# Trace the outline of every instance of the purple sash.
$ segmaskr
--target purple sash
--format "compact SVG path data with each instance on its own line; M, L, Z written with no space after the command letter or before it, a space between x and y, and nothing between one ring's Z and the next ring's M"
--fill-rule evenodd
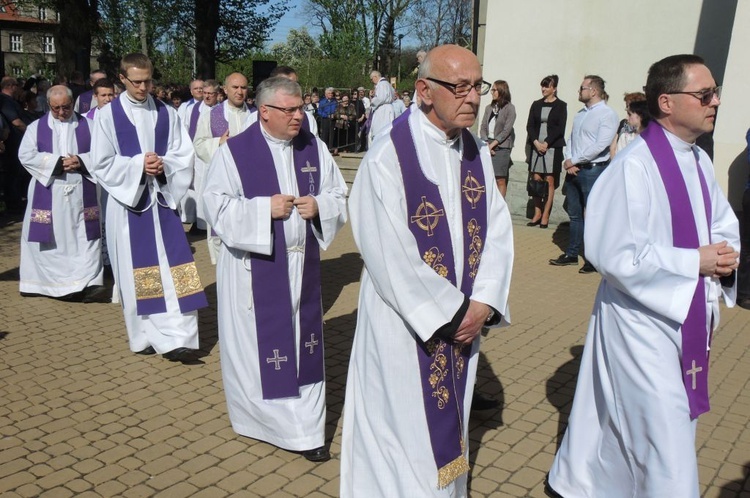
M307 132L307 133L311 133L309 118L307 112L303 112L303 118L301 124L301 129Z
M195 136L197 129L197 124L200 114L200 108L203 102L196 101L192 108L189 120L189 125L188 132L191 140L193 140Z
M35 184L28 238L29 242L50 243L54 241L52 202L52 188L54 181L47 187L35 179ZM95 184L89 179L82 175L83 203L83 214L87 240L98 240L101 236L100 213ZM53 153L53 134L48 122L49 112L38 119L37 138L37 148L38 152ZM90 152L90 133L88 122L84 118L77 116L78 125L75 130L77 149L79 153Z
M443 488L470 470L465 456L466 443L463 439L465 425L464 410L464 398L467 386L465 370L469 362L471 346L463 347L435 338L423 343L419 340L416 345L423 391L423 401L433 454L438 471L438 488ZM408 118L395 120L390 134L400 163L405 190L410 229L416 241L425 263L453 284L457 286L452 240L438 186L425 177L421 169ZM464 245L463 275L460 288L466 297L471 296L474 280L480 263L485 229L487 225L487 208L484 172L475 140L468 130L463 130L461 138L464 150L461 164L462 194L462 225L467 230L463 237Z
M152 201L148 178L147 183L139 200L133 208L128 210L128 224L138 316L167 312L156 240L156 229L151 207ZM156 206L161 234L181 312L185 313L199 309L208 305L185 233L177 212L165 206L165 198L158 192ZM130 122L120 102L121 97L112 101L112 113L121 155L133 157L142 152L135 126ZM168 152L169 114L164 104L154 99L158 115L155 127L155 153L162 157Z
M258 359L264 400L298 396L300 386L324 381L324 367L319 245L312 231L312 223L307 221L300 305L300 346L295 346L295 317L292 309L286 245L283 220L273 220L274 247L271 256L251 253L252 288L259 355ZM256 122L246 130L226 142L236 164L246 198L269 197L281 192L271 151L261 131L260 123ZM292 142L295 171L300 195L317 195L320 189L320 168L317 143L314 136L301 130ZM298 369L295 361L298 353L300 361Z
M93 96L93 90L89 90L82 93L78 96L79 102L79 107L78 111L80 114L84 114L88 112L91 108L91 103Z
M210 124L212 135L215 137L219 137L223 135L229 129L229 125L228 121L224 118L224 103L214 106L210 111Z
M93 120L98 109L99 108L93 107L95 108L91 108L88 112L85 113L86 118Z
M710 332L707 328L705 277L699 276L687 316L681 327L682 341L682 372L692 420L710 410L708 390L708 374L709 366L707 348ZM700 245L697 229L687 188L672 148L661 126L653 121L641 134L649 149L656 163L668 196L671 214L673 243L675 247L697 249ZM712 223L711 202L706 181L698 162L698 158L696 153L696 166L699 178L709 231Z

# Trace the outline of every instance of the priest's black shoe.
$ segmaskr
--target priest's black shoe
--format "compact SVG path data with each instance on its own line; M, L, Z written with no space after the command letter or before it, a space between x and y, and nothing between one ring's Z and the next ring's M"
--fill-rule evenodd
M321 446L321 447L301 452L302 456L309 461L316 462L324 462L330 460L331 456L329 451L327 450L325 446Z
M199 358L196 350L188 348L181 347L168 352L162 355L164 358L174 362L178 361L184 363L195 363L199 362Z
M596 273L597 271L596 269L590 262L586 261L583 266L579 269L579 273L583 274Z
M565 254L561 254L558 258L549 260L550 265L559 266L578 265L578 256L568 256Z
M148 347L144 349L141 351L136 352L135 354L142 355L152 355L157 354L155 350L152 346L148 346Z
M546 477L544 481L544 491L547 496L551 498L563 498L563 496L558 493L550 486L548 481L548 477Z
M104 286L99 285L97 286L91 286L86 288L83 292L81 300L84 303L107 303L111 302L111 295L109 290Z
M499 407L500 403L498 400L484 396L479 392L475 390L472 399L471 410L476 411L481 411L495 409Z

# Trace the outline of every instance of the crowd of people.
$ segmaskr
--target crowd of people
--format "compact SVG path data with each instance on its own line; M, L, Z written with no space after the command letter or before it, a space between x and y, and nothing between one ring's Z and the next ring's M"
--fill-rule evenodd
M23 296L121 304L131 352L191 364L199 359L198 311L208 305L183 224L205 235L216 274L220 360L230 422L236 432L298 453L314 463L331 459L325 443L326 398L320 257L350 216L354 238L364 262L357 322L346 387L341 454L341 496L465 496L468 482L468 431L481 331L509 324L509 292L514 253L511 217L505 199L516 115L507 81L486 82L476 55L453 44L422 52L415 89L399 94L377 70L369 74L374 88L303 94L294 68L279 66L251 94L246 76L233 72L222 81L193 80L183 100L180 89L154 86L152 62L141 53L123 56L115 83L100 72L91 73L90 90L57 83L45 91L45 115L25 123L14 78L1 80L6 202L16 210L26 202L21 244L20 289ZM735 301L739 240L738 222L715 180L711 159L694 142L712 129L721 92L701 58L685 55L658 60L649 70L645 94L626 94L628 122L619 124L600 76L587 74L579 88L580 109L566 141L567 105L557 98L558 76L541 79L541 99L532 103L527 122L528 187L536 208L528 225L546 228L563 169L571 237L565 253L549 262L554 266L576 265L585 241L584 273L599 271L602 277L587 338L568 429L548 477L549 496L699 496L694 443L697 416L708 411L708 348L722 297L730 306ZM333 156L349 148L366 151L350 194ZM480 97L493 92L481 120L479 138L469 131L480 116ZM112 293L102 284L106 266L115 280ZM10 181L7 172L12 160L18 162Z

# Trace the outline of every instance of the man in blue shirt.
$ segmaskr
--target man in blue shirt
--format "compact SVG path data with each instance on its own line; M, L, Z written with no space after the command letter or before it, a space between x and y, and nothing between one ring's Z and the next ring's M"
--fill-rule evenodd
M324 98L320 99L317 111L318 115L321 119L320 133L320 137L326 144L330 150L332 147L332 142L333 120L338 104L333 95L334 89L331 87L325 89Z
M565 253L554 259L548 260L551 265L559 266L576 265L583 241L584 227L584 213L588 196L596 180L610 162L609 149L618 128L618 117L616 112L605 103L605 82L600 76L588 75L584 79L579 89L579 101L586 105L575 116L566 154L567 158L563 164L566 174L565 182L567 209L570 219L570 234L568 247ZM597 271L590 263L586 262L578 273L591 273Z

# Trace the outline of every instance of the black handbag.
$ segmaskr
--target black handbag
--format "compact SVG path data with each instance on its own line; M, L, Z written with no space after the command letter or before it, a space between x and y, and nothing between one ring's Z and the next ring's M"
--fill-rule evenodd
M545 199L548 194L548 185L547 181L543 180L534 180L533 173L529 173L527 184L527 192L529 196Z

